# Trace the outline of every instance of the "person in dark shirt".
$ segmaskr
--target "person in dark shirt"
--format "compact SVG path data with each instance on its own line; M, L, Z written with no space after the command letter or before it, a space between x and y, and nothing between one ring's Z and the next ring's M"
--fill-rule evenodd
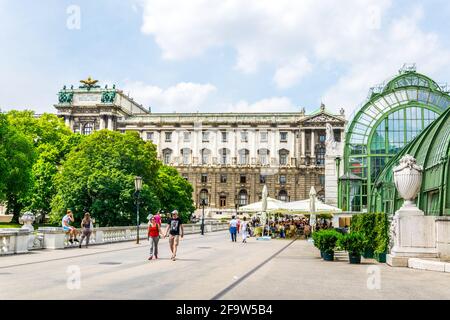
M177 250L177 245L178 247L180 236L182 239L184 235L184 231L183 226L181 220L178 216L178 212L179 211L175 210L172 213L172 219L169 220L168 224L166 229L164 238L168 236L169 233L169 244L172 254L172 255L171 259L175 262Z

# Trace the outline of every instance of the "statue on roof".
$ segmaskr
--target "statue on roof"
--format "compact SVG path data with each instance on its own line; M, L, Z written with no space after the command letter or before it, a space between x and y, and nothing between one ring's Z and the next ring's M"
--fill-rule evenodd
M80 80L80 81L83 85L79 87L82 88L90 90L92 88L98 88L101 86L97 85L96 85L98 81L93 79L89 76L86 80Z
M340 114L341 116L345 116L345 112L344 108L341 108L340 110Z
M325 143L326 149L327 154L335 154L337 150L337 143L335 140L334 135L334 131L332 126L330 123L326 123L326 138Z
M320 111L323 111L321 112L325 111L325 105L322 101L320 108Z

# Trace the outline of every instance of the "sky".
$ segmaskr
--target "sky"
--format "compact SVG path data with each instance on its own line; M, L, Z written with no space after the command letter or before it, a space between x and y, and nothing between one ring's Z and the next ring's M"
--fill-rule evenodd
M370 88L396 75L404 63L416 63L418 72L428 75L439 83L450 82L450 2L442 0L345 0L244 0L70 0L0 0L0 109L4 111L15 109L31 109L39 113L56 111L53 106L57 101L57 93L65 85L79 86L79 80L92 76L103 86L114 85L154 112L295 112L305 108L308 113L316 110L323 101L328 110L336 112L343 107L348 115L364 102Z

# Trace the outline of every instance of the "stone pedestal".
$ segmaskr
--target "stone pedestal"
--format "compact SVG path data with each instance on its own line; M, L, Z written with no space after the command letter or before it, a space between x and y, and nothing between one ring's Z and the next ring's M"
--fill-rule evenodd
M44 239L44 248L49 249L64 249L65 245L64 243L65 239L65 232L61 229L63 228L39 228L38 231L42 232L44 236L43 241Z
M429 216L425 216L423 212L414 205L406 205L397 211L393 219L392 234L394 245L390 253L387 258L387 263L392 266L407 267L409 258L435 258L439 257L436 245L436 238L435 217Z

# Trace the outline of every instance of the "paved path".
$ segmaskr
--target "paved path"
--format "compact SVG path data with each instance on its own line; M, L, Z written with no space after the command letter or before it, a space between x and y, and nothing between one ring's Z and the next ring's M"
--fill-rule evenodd
M354 266L344 262L327 263L321 260L316 249L306 241L257 241L253 238L246 244L230 242L226 231L202 235L188 235L180 242L178 261L171 261L167 240L160 240L160 260L147 261L149 246L145 240L141 245L129 242L75 249L36 251L31 254L5 257L0 257L0 299L194 299L395 299L450 299L450 274L446 274L406 269L396 269L374 263ZM368 268L371 264L378 266L381 273L381 290L371 290L367 288ZM81 289L68 290L67 285L71 270L81 270Z

